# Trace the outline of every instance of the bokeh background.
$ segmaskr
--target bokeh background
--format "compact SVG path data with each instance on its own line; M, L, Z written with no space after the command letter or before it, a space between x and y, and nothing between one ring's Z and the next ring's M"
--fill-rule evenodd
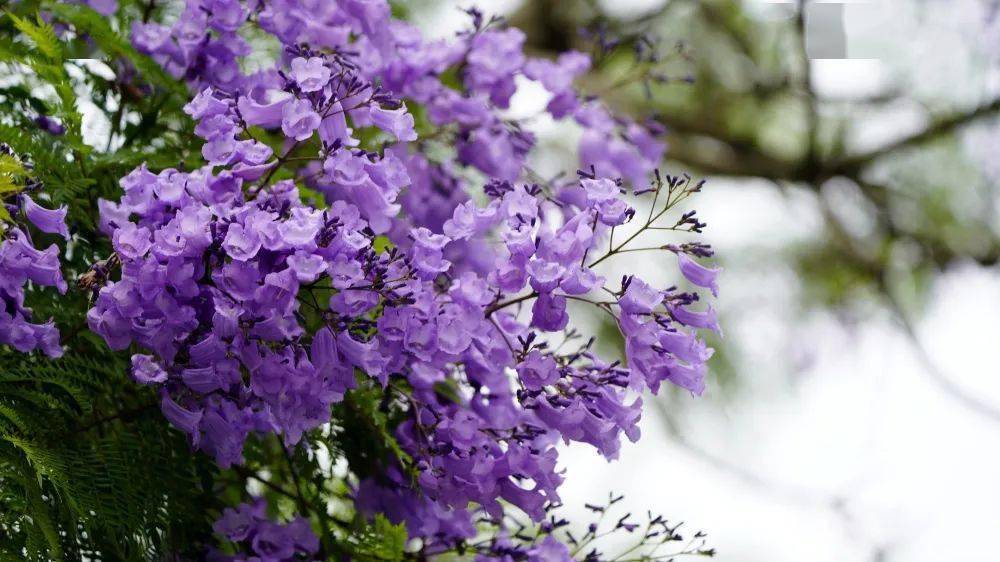
M617 109L638 116L654 115L669 131L669 170L708 178L707 189L693 201L725 271L719 307L725 326L703 398L677 392L648 401L641 442L624 447L620 460L606 464L585 447L564 453L566 515L587 519L584 502L605 499L609 491L625 493L624 509L643 514L648 508L705 532L723 562L898 562L998 560L995 538L1000 527L1000 274L996 265L1000 252L1000 2L992 0L884 0L802 3L755 0L506 0L476 2L486 14L501 14L527 31L535 55L590 45L578 32L600 18L611 36L657 36L663 59L653 68L636 68L627 56L604 65L584 80L584 89L608 95ZM532 165L541 175L567 168L576 133L572 125L534 117L530 124L548 150ZM449 34L467 24L466 2L416 0L401 3L429 35ZM662 280L676 271L667 255L612 262L609 277L630 271ZM522 117L539 114L547 101L544 92L523 84L510 111ZM646 90L634 77L667 76ZM599 344L614 354L621 344L603 336ZM585 319L600 334L599 317Z

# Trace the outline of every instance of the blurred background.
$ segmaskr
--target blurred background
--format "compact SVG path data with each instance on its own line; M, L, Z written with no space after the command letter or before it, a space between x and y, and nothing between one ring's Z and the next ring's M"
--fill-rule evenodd
M583 502L605 500L609 491L625 494L625 509L639 514L651 509L707 533L722 562L996 561L995 535L1000 525L1000 340L1000 61L1000 0L883 0L797 3L759 0L479 0L477 6L526 30L531 51L538 56L593 44L578 32L588 27L637 44L655 36L656 60L639 64L630 55L603 62L583 81L584 90L609 96L617 111L658 120L667 128L669 170L709 179L705 191L693 200L724 273L719 302L726 337L717 340L707 391L701 399L679 392L648 400L641 442L624 447L620 460L606 464L585 447L565 452L567 515L589 521ZM541 175L573 169L574 125L531 117L531 126L548 150L533 166ZM466 25L465 2L414 0L400 3L429 35L450 34ZM663 280L677 273L667 255L610 263L608 277L630 272ZM523 117L542 113L547 95L524 83L510 112ZM620 353L620 343L605 337L599 343L608 353ZM590 326L603 334L596 316Z

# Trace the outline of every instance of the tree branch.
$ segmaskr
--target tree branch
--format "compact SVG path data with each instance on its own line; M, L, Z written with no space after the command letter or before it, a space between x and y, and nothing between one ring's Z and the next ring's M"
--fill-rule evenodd
M985 118L1000 112L1000 98L997 98L970 111L958 113L938 121L918 133L903 138L878 149L846 158L826 167L823 175L830 177L837 175L845 175L850 176L858 174L862 168L885 156L900 150L915 146L936 138L953 132L980 119Z

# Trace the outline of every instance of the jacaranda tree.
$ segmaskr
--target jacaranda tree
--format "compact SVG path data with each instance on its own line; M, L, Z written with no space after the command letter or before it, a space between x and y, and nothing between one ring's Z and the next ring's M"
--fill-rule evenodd
M607 459L617 458L622 437L638 440L643 391L657 393L666 381L700 395L710 354L698 331L719 330L713 310L693 288L717 293L716 270L703 265L712 249L693 238L705 225L685 207L702 182L658 170L665 150L658 128L613 112L598 96L574 86L574 79L609 57L633 56L646 67L657 60L649 39L596 36L593 56L569 51L552 60L525 56L521 31L469 8L467 28L446 39L428 40L385 0L189 0L182 2L92 0L88 2L8 2L0 22L0 548L10 560L665 560L679 554L710 554L699 533L689 537L662 517L611 513L618 498L588 506L597 519L575 535L557 511L565 471L558 455L560 442L582 442ZM552 96L545 112L580 131L577 169L548 179L532 170L543 157L529 126L506 112L520 81L536 81ZM610 279L608 264L635 251L676 266L676 287L653 286L634 274ZM573 309L597 309L620 334L625 361L600 357ZM598 539L613 533L632 536L631 546L605 554ZM106 132L84 135L83 108L106 119Z

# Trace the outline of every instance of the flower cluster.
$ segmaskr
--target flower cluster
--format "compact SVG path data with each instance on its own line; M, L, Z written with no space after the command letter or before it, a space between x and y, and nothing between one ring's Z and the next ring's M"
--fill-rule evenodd
M705 362L711 354L696 332L717 327L712 309L694 310L698 294L653 287L634 275L609 283L599 267L652 227L694 233L704 226L688 213L670 228L653 224L698 187L683 178L652 176L665 151L656 129L614 116L600 101L583 99L571 84L591 64L585 54L570 52L551 62L523 55L524 34L471 11L473 27L452 40L424 41L413 27L393 19L383 0L338 2L191 0L174 25L135 24L134 42L198 92L185 109L196 122L207 166L191 171L138 169L123 179L121 201L101 201L101 229L111 238L122 272L118 279L103 278L88 322L114 349L142 348L132 359L134 379L160 389L164 415L223 466L242 462L243 445L251 433L276 433L289 445L330 419L330 408L359 383L383 386L389 407L406 414L394 431L403 455L387 462L383 476L361 481L354 493L360 511L384 513L434 549L474 536L477 517L500 519L511 505L539 521L559 498L558 442L587 442L608 459L617 457L622 435L637 440L643 390L657 391L664 379L698 394L704 390ZM534 138L518 123L502 117L521 76L537 80L553 95L547 110L556 118L571 116L583 129L579 178L538 184L526 180ZM595 308L610 318L626 342L627 363L605 361L569 326L571 304ZM282 43L284 55L275 67L244 75L239 63L251 50L239 31L250 22ZM694 285L716 291L716 272L691 259L712 254L704 245L685 244L654 249L677 253L681 273ZM535 559L561 559L565 546L542 542ZM651 197L653 210L644 222L627 200ZM267 546L282 554L297 549L292 539L276 539ZM264 524L246 506L226 517ZM299 195L306 187L325 196L324 205ZM266 144L254 130L279 134L282 142ZM636 230L616 245L615 230ZM407 106L422 108L420 124Z
M267 518L265 503L261 498L251 503L245 503L235 508L225 509L221 517L213 526L214 531L231 542L244 548L246 553L230 556L215 552L207 558L214 562L242 562L246 561L273 562L280 562L311 559L319 550L319 541L306 520L300 517L287 524L277 523Z
M612 113L597 99L581 100L571 82L590 67L589 57L573 50L552 61L524 56L524 35L519 29L498 27L495 20L484 23L481 13L470 9L475 26L452 40L425 41L414 26L392 18L388 4L381 0L320 3L297 0L276 0L269 2L240 2L236 0L188 0L184 11L173 25L135 22L132 38L137 48L158 60L168 71L187 80L196 92L209 86L226 91L244 93L250 112L282 103L273 96L282 79L272 68L245 75L238 62L252 50L239 31L250 20L289 48L307 44L317 52L349 54L358 67L338 78L353 77L425 106L430 124L451 131L459 162L474 167L490 178L513 181L520 177L535 138L516 123L503 118L500 110L508 108L519 75L538 81L552 96L547 109L556 118L572 117L583 129L580 146L581 166L594 166L604 176L624 178L643 186L664 155L665 144L656 138L662 131L655 123L640 124ZM334 68L325 68L319 57L307 57L297 63L287 59L288 70L306 82L297 84L302 93L314 92ZM399 121L398 140L415 140L400 110L381 109L350 115L357 126ZM299 116L298 127L291 136L304 135L317 121L300 103L286 110ZM458 90L447 78L455 68L464 87ZM348 112L350 107L334 107L333 112ZM345 101L358 102L363 94ZM297 56L293 48L286 59ZM331 119L330 128L342 119Z
M32 323L31 310L25 306L25 285L29 282L39 286L55 287L62 293L66 293L67 285L62 276L59 258L61 252L55 243L42 250L36 248L26 224L32 225L40 232L61 235L68 240L69 234L65 221L66 208L47 209L37 204L28 192L37 191L41 186L29 180L13 197L10 202L4 202L6 214L15 219L12 223L0 222L0 313L0 345L8 345L21 352L41 351L51 358L60 357L63 351L59 342L59 332L52 321L41 324ZM23 171L23 166L7 145L0 145L0 154L13 170Z
M189 174L170 169L155 175L142 168L122 180L125 195L120 203L102 202L102 221L121 261L121 279L102 288L88 317L91 329L103 336L114 349L122 349L134 342L155 354L133 356L133 375L140 383L163 385L163 411L173 423L189 432L199 447L214 454L224 467L240 460L244 438L251 431L276 431L293 444L306 431L328 420L330 407L354 382L351 366L336 359L336 348L351 348L349 332L324 331L305 340L298 297L301 286L315 283L322 274L332 289L352 289L364 276L364 267L374 276L389 266L370 250L371 238L357 208L340 202L323 211L302 205L291 181L277 182L250 201L244 200L241 178L227 171L214 176L208 168ZM341 311L359 310L353 295L366 293L346 291L322 314L324 321L341 322ZM372 370L359 353L357 367Z
M628 222L635 212L624 203L618 182L585 176L577 185L566 186L558 197L548 198L536 187L495 182L487 186L489 205L461 204L438 235L421 228L413 229L411 259L417 278L438 275L443 248L485 232L503 241L484 276L467 271L453 279L447 292L413 281L407 285L415 303L383 308L375 337L393 372L403 374L412 391L403 398L413 416L399 427L399 440L419 471L420 494L407 492L404 474L392 472L385 483L364 482L356 493L361 510L386 513L406 523L419 536L442 538L447 542L474 535L468 505L475 503L495 519L504 513L499 499L516 506L536 520L543 518L547 506L558 502L557 440L591 443L605 458L616 458L622 434L636 441L642 403L636 391L657 390L664 379L700 394L704 388L705 362L712 353L695 334L697 328L716 328L712 309L697 313L688 308L697 298L696 294L654 289L637 277L626 277L618 289L610 288L594 267L626 247L612 246L602 255L594 255L607 242L610 229ZM591 350L593 339L561 351L575 337L567 329L571 300L609 313L627 341L628 366L605 362ZM700 266L688 256L694 248L677 248L684 274L693 284L714 286L717 271ZM689 191L670 177L664 210ZM440 386L457 383L460 390L457 400L441 400ZM563 343L553 348L548 334L563 333Z

